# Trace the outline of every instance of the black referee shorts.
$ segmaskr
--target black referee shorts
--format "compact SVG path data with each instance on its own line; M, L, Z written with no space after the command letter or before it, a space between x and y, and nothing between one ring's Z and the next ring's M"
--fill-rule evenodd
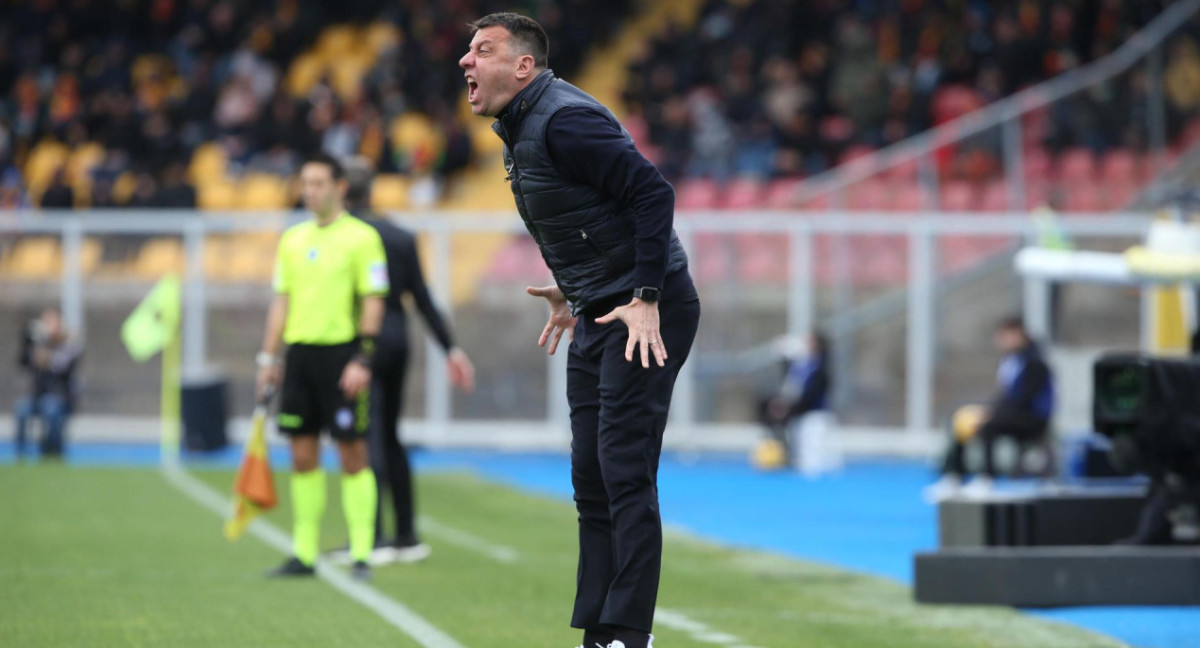
M318 345L292 344L287 352L277 425L281 433L291 436L316 435L326 429L334 439L341 441L365 440L370 421L370 389L365 390L356 398L347 400L339 384L344 369L358 351L358 342L334 345Z

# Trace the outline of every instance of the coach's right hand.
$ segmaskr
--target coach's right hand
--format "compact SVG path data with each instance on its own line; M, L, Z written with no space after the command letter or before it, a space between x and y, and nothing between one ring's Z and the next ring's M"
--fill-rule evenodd
M570 307L564 295L557 286L547 286L543 287L527 287L526 292L531 296L545 298L549 304L550 312L548 321L538 341L539 347L544 347L549 342L548 354L553 355L564 332L567 332L572 341L574 337L574 328L578 318L572 316Z

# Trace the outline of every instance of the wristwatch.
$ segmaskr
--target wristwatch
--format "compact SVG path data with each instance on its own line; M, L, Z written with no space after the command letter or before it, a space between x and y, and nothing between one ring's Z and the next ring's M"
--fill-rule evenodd
M641 287L634 289L633 297L649 303L654 303L658 302L661 296L661 292L659 289L651 287Z
M261 368L272 367L279 363L275 355L269 353L261 350L255 357L257 366Z

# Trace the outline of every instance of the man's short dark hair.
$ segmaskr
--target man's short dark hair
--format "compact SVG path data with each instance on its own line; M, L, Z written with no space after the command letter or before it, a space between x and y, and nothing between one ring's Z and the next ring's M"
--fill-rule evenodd
M1018 332L1028 339L1028 335L1022 317L1015 315L1005 317L998 322L997 326L997 330Z
M347 160L345 164L345 176L348 182L348 186L345 199L347 209L353 213L368 208L371 194L371 188L374 177L374 169L369 160L361 156L357 156Z
M345 171L343 165L333 156L324 152L318 152L308 156L303 163L306 165L312 163L321 164L326 166L330 169L333 179L336 181L342 180L345 176Z
M469 24L472 34L486 27L500 26L506 29L512 36L512 41L516 44L519 53L530 55L534 58L534 65L538 68L548 68L548 54L549 46L548 37L540 24L531 18L519 14L508 12L501 12L487 15Z

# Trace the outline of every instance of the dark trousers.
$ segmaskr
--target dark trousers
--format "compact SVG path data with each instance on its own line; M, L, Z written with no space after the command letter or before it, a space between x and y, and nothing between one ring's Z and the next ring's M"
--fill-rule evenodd
M659 369L651 357L651 369L642 368L638 349L631 363L623 358L629 333L623 323L595 325L595 314L580 318L569 351L567 387L572 429L572 479L578 513L580 552L572 627L598 632L614 626L646 632L651 630L658 589L662 547L662 535L657 486L659 456L675 380L690 351L698 326L700 303L695 300L660 304L660 333L668 355L666 366Z
M408 362L408 344L389 344L381 340L374 364L372 379L372 401L376 409L373 413L369 434L369 457L379 491L376 520L376 545L383 544L392 537L384 534L382 513L385 499L390 499L394 510L396 527L395 543L401 547L417 543L414 522L414 501L412 476L408 455L398 436L398 422L403 409L403 394Z
M1044 436L1048 428L1048 420L1029 412L1006 411L1002 410L980 426L977 436L984 445L984 453L985 459L984 472L987 476L995 477L997 473L994 458L995 441L1001 437L1008 437L1020 442L1036 441ZM945 472L962 476L966 474L965 457L965 444L955 438L946 459Z

